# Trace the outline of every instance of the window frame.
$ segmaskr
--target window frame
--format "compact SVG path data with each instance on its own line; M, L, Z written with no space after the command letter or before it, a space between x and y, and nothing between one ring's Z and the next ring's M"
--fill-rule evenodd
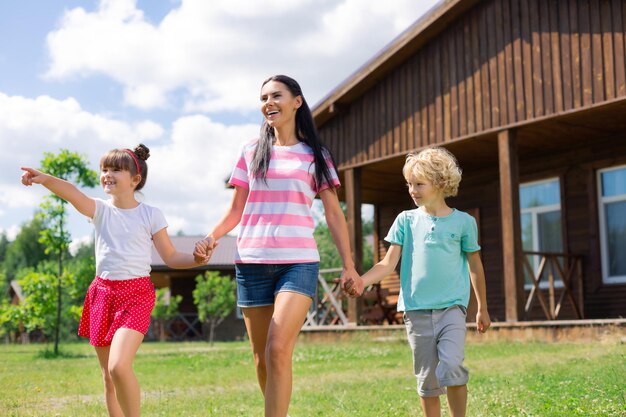
M614 276L609 276L608 242L606 218L605 215L605 204L610 203L626 201L626 193L618 196L604 197L603 194L602 174L613 171L622 170L626 170L626 165L619 165L596 170L596 183L597 189L599 225L600 237L600 251L601 261L602 283L610 285L626 283L626 275Z
M520 224L524 215L529 213L531 217L532 233L532 251L536 252L540 252L539 248L538 215L556 211L560 212L561 232L563 235L563 211L561 202L562 196L562 180L558 175L553 177L545 178L538 180L520 183L520 195L522 187L538 185L551 182L556 181L558 185L559 195L559 204L554 204L528 208L522 208L520 203ZM533 255L531 262L533 269L534 274L538 266L538 255ZM563 288L563 283L560 278L555 277L554 284L554 288ZM539 284L539 288L544 289L549 287L548 280L542 280ZM533 283L527 283L524 279L524 289L529 290L533 288ZM565 244L562 236L562 244ZM562 253L565 249L562 246Z

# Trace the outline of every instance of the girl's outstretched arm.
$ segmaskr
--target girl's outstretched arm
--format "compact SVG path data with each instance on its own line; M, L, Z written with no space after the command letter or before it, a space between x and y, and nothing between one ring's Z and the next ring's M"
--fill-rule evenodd
M341 277L341 288L353 297L361 295L364 289L362 280L357 272L356 272L350 249L349 237L347 225L345 217L338 200L335 190L329 188L323 190L319 194L324 206L326 221L338 251L343 261L343 269Z
M164 228L153 235L153 241L157 251L168 267L179 269L186 269L196 267L206 263L210 255L207 257L205 262L196 262L193 255L186 253L179 252L174 246L167 232L167 228Z
M22 167L23 173L20 181L27 186L32 186L32 184L41 184L59 197L69 202L82 214L92 219L95 213L96 205L95 200L82 192L74 185L66 181L48 174L43 173L35 169L27 167Z

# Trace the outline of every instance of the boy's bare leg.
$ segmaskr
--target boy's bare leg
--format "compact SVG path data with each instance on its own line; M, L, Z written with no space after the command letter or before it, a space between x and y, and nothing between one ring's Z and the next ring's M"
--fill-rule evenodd
M423 409L425 417L440 417L440 408L441 408L439 396L435 396L433 397L420 397L422 409Z
M447 387L447 394L448 404L451 416L452 417L465 417L466 413L467 397L467 385L462 385L460 386L451 386Z

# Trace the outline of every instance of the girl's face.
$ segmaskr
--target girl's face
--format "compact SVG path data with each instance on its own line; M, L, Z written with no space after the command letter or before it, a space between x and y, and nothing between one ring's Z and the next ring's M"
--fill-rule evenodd
M430 206L444 199L441 191L432 184L432 182L424 178L414 178L407 180L407 184L410 195L414 202L418 206Z
M132 178L130 171L111 167L101 167L100 180L101 185L105 193L112 195L118 195L126 193L133 193L140 180L139 174Z
M296 111L302 105L302 96L296 96L294 97L285 84L277 81L269 81L262 87L261 94L261 111L270 126L276 128L284 125L295 120Z

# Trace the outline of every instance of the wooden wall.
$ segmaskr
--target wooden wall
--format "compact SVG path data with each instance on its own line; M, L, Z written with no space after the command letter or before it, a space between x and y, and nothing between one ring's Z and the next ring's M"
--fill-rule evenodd
M586 107L626 96L625 30L626 26L626 0L498 0L480 2L472 9L446 27L441 33L354 102L339 108L339 114L320 127L321 136L341 168L404 153L430 144L443 143L526 121Z

